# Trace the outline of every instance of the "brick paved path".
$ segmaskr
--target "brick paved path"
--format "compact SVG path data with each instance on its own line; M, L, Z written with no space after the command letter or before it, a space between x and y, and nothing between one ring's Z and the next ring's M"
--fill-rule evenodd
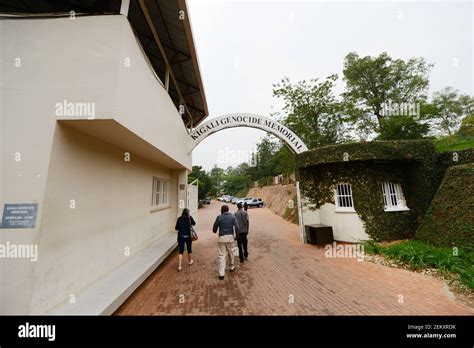
M225 281L218 280L217 267L217 236L211 232L211 226L222 203L213 201L211 205L199 210L197 230L201 239L193 244L195 263L190 267L185 263L182 272L177 273L177 254L173 253L132 295L115 314L122 315L274 315L398 315L472 315L474 306L470 307L451 298L444 283L439 279L401 269L390 268L368 262L359 262L355 259L329 258L324 257L324 250L308 244L302 245L298 239L298 227L284 220L265 208L250 208L251 227L249 238L249 260L243 264L237 263L237 269L232 273L226 271ZM235 211L235 206L231 205L231 211ZM403 303L398 302L402 295Z

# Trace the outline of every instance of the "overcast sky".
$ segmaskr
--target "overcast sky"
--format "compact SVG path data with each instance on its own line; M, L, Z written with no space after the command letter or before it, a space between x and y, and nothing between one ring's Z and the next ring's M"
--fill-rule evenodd
M394 58L424 57L429 62L435 64L430 75L430 92L436 91L446 86L454 87L462 92L474 95L473 72L473 5L471 1L399 2L371 1L233 1L187 0L209 111L208 119L230 113L247 112L268 116L271 112L278 111L281 105L272 95L272 85L286 76L293 82L315 78L323 78L334 73L338 74L341 81L343 58L348 53L355 50L360 56L377 55L385 51ZM234 128L221 131L206 138L193 152L193 165L201 165L208 171L216 164L220 167L234 166L246 159L265 132L249 128ZM340 80L337 92L342 92L343 84Z

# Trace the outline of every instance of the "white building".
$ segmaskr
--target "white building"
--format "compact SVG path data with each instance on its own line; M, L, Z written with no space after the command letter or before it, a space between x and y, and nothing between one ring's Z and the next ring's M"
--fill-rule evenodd
M0 1L0 118L0 202L3 222L0 231L0 314L41 314L46 313L111 314L174 248L176 243L175 220L187 203L187 174L192 165L188 129L202 122L208 112L185 1L179 0L153 1L85 1L79 8L76 1ZM21 249L26 253L20 258L13 255ZM37 246L37 261L32 254Z

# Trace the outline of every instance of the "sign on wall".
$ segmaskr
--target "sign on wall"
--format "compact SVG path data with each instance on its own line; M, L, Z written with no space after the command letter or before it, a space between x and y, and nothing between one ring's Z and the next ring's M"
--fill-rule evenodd
M196 127L190 135L192 139L192 142L190 152L203 140L208 136L218 131L229 128L236 127L249 127L263 130L273 134L285 142L290 148L294 152L298 154L308 150L307 146L303 142L299 137L284 125L271 118L254 114L240 113L221 116L210 120Z
M22 203L20 204L4 204L4 208L1 228L35 228L38 207L38 203Z

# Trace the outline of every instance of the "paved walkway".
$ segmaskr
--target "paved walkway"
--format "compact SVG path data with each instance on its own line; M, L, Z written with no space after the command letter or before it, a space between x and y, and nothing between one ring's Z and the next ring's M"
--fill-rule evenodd
M400 269L396 269L348 258L328 258L324 256L324 250L308 244L301 244L298 239L298 227L284 220L265 208L250 209L251 227L249 238L249 260L243 264L237 263L237 269L232 273L227 271L224 282L218 279L217 268L217 236L211 232L211 227L222 203L213 201L211 205L199 210L197 231L201 239L193 244L195 263L189 267L186 262L182 272L177 273L177 254L173 253L132 295L115 314L124 315L355 315L472 315L474 306L470 307L453 299L444 282L436 278ZM235 206L231 205L231 211L235 210Z

